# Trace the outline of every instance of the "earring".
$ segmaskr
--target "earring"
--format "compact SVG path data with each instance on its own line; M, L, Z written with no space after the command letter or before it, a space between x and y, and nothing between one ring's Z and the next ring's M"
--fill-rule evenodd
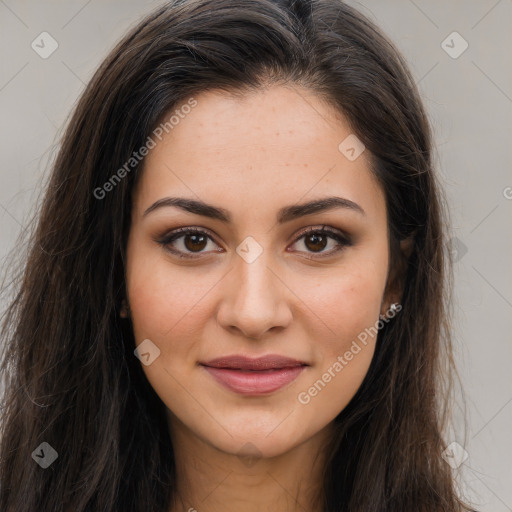
M123 299L121 303L120 317L124 318L128 318L129 316L129 308L126 299Z
M390 306L390 310L393 315L393 316L398 312L401 310L401 304L399 303L392 303Z
M397 313L402 309L402 307L400 303L392 303L390 306L388 311L384 314L379 315L379 319L381 320L385 320L389 319L394 318Z

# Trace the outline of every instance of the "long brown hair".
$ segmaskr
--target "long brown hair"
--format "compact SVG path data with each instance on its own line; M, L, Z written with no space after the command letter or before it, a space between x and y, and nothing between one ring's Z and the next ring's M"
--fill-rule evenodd
M124 257L130 222L131 196L144 159L125 169L121 179L112 181L113 176L147 140L160 121L181 103L206 89L245 92L270 84L296 83L314 92L342 113L372 156L372 169L383 188L387 202L392 266L403 271L402 311L380 330L372 364L357 394L335 420L337 431L324 479L324 509L329 512L423 512L468 510L456 494L451 469L442 458L444 426L454 370L449 328L451 267L444 250L446 215L443 197L433 168L430 126L414 82L402 57L389 40L362 14L338 0L176 0L159 7L129 31L104 60L80 98L66 128L35 224L28 232L28 257L14 277L15 294L4 315L2 367L5 383L1 423L0 509L4 512L35 511L169 511L174 496L175 469L164 405L150 386L134 353L135 343L130 322L119 318L120 302L124 296ZM59 454L55 462L43 470L32 455L45 442ZM408 261L400 259L399 241L414 240Z

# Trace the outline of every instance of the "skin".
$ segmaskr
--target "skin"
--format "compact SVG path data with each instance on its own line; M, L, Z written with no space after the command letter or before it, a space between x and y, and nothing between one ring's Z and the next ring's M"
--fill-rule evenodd
M147 338L159 348L160 354L151 364L142 366L147 378L168 409L168 422L176 458L178 497L172 511L321 511L319 492L325 453L333 420L359 389L374 354L375 338L370 336L357 354L306 404L298 402L298 394L306 391L349 349L358 335L374 325L399 297L389 278L389 244L384 193L369 169L368 151L351 162L337 147L352 131L343 118L311 92L298 87L271 86L237 99L224 92L212 91L196 95L197 105L148 153L140 181L134 191L132 219L127 248L126 282L129 310L137 345ZM273 393L258 397L241 395L221 386L197 363L230 354L241 354L252 357L275 353L304 361L309 365L293 382ZM347 208L332 209L278 224L275 217L279 208L329 196L343 197L357 203L366 214ZM196 199L230 211L233 225L173 207L161 207L144 216L143 212L156 201L167 196ZM172 247L193 256L185 259L171 253L157 241L165 234L181 227L200 227L213 237L197 247L185 235L171 243ZM300 230L325 226L349 235L353 243L334 253L339 243L330 237L324 245L301 235ZM249 264L235 250L250 235L262 247L262 253Z

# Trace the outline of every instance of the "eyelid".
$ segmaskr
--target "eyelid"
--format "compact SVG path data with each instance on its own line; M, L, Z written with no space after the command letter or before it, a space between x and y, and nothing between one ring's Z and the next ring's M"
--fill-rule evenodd
M346 243L350 243L351 239L349 235L341 230L335 228L331 228L329 225L321 224L323 225L311 226L301 229L298 233L294 234L292 240L297 241L305 235L309 234L311 232L315 233L318 232L325 232L326 234L339 236L339 237L345 239Z
M215 237L209 229L196 226L188 226L186 227L176 228L157 237L154 240L158 243L163 246L165 250L180 258L189 259L196 259L204 255L212 253L196 253L197 255L193 253L184 253L177 250L171 250L168 246L170 243L188 234L195 233L207 235L208 239L212 240L216 245L220 245L216 242Z
M322 252L316 253L312 252L308 253L307 259L319 259L323 257L328 257L341 251L345 246L349 246L353 244L352 239L346 232L329 226L325 225L309 226L300 230L292 236L291 243L292 245L300 241L306 235L310 233L317 233L324 234L333 239L338 243L338 248L327 252ZM154 239L155 241L163 246L168 251L175 255L177 255L181 258L197 259L212 253L204 253L200 252L196 253L184 253L176 250L172 250L167 247L170 243L190 233L197 233L207 235L207 237L217 245L216 238L211 231L207 228L196 226L188 226L174 229ZM305 251L297 251L302 254Z
M304 228L294 235L292 245L300 241L305 235L318 233L326 235L337 242L338 247L326 252L318 252L320 253L299 251L302 254L306 254L305 258L315 261L319 261L323 258L328 258L339 253L345 248L353 245L352 237L347 233L336 228L332 228L326 224L322 225L312 226Z

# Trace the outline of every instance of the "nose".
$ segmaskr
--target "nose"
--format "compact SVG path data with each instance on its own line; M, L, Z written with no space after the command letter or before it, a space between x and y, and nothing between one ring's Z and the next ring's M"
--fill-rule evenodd
M262 338L268 331L278 331L287 327L292 319L292 312L290 308L290 298L293 294L280 277L277 272L270 268L270 258L266 258L266 250L254 261L249 263L237 255L234 263L235 267L228 275L223 285L222 300L217 312L217 320L219 325L232 333L237 333L253 340Z

